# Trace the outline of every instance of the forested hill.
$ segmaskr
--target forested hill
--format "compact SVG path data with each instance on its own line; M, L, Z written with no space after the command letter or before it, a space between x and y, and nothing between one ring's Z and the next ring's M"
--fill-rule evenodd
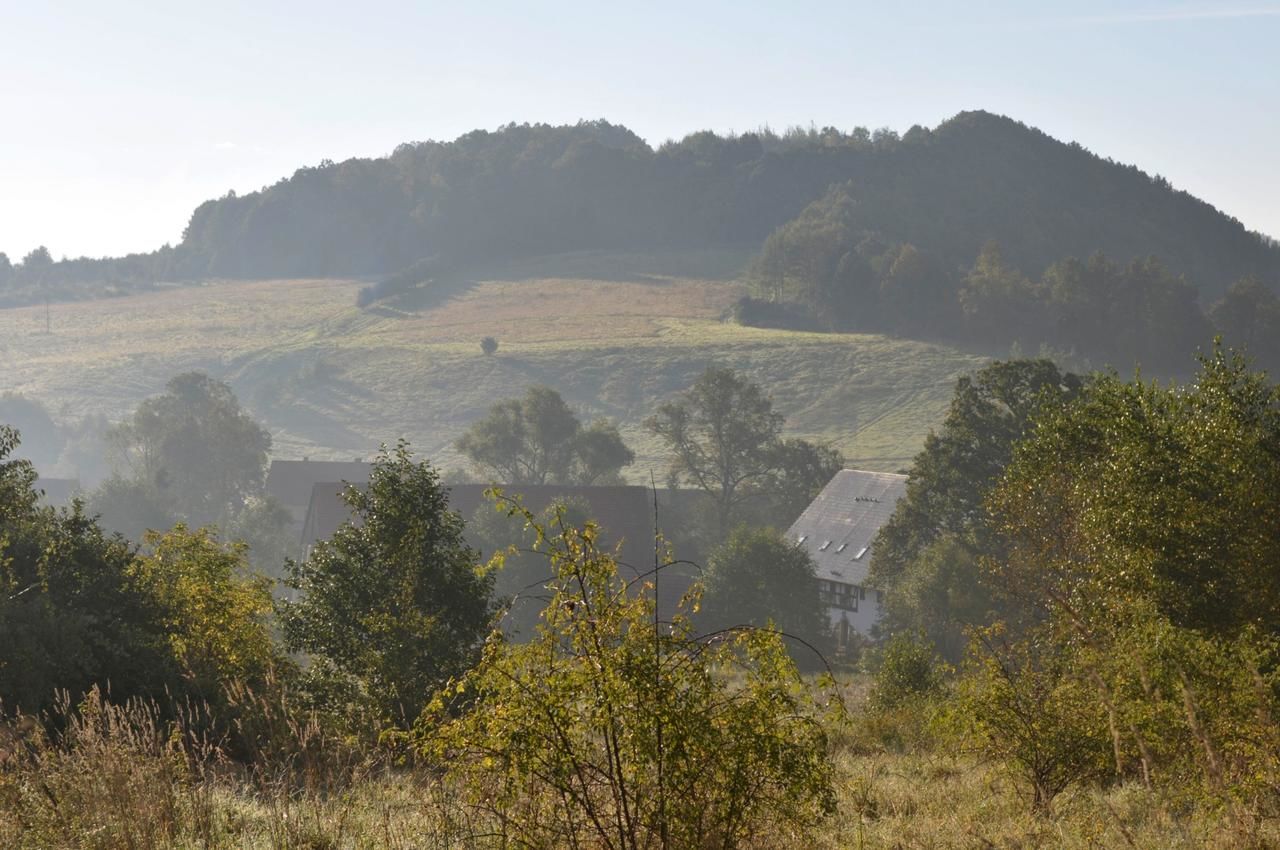
M30 286L38 274L45 289L68 294L78 283L99 282L124 287L165 279L389 275L427 256L455 262L589 249L681 248L724 243L757 244L837 183L851 185L865 226L892 242L910 242L950 267L968 266L988 240L997 240L1010 263L1034 272L1065 256L1102 252L1121 260L1154 254L1213 299L1233 281L1251 273L1271 282L1280 278L1280 246L1162 179L1058 141L1013 120L983 112L965 112L930 130L916 126L901 137L890 131L793 130L780 135L768 131L725 137L702 131L653 149L628 129L599 121L570 126L510 125L493 132L475 131L453 141L403 144L388 157L320 163L258 192L208 201L195 210L179 246L121 260L49 262L47 253L11 268L0 261L0 288Z

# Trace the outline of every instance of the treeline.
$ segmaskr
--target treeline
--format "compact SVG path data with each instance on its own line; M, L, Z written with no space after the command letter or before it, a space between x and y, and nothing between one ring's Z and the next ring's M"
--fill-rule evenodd
M1248 273L1274 277L1280 266L1280 247L1162 179L1104 159L1009 119L968 111L931 130L917 126L900 137L892 131L818 129L722 136L705 131L652 148L626 128L599 121L567 126L509 125L494 132L476 131L449 142L402 144L389 157L320 163L256 192L208 201L195 210L179 245L144 256L117 260L27 261L0 273L0 290L81 283L127 287L158 280L244 277L390 275L428 256L463 264L476 258L513 257L587 249L685 248L727 243L758 244L836 184L854 182L860 225L889 242L922 245L946 269L970 262L985 242L997 239L1014 267L1041 268L1068 255L1161 256L1176 274L1185 274L1214 296Z
M127 255L123 257L97 259L85 257L55 260L45 246L37 247L16 263L0 251L0 307L34 303L40 301L62 301L119 294L151 288L158 283L183 279L176 260L180 252L167 245L151 253Z
M414 459L405 443L379 452L367 486L345 490L350 519L301 558L285 532L289 515L263 492L270 436L242 410L228 385L200 373L183 373L105 435L117 469L100 487L63 510L42 506L33 464L17 458L18 432L0 424L0 731L10 712L57 712L60 691L78 700L97 689L114 701L153 700L162 717L183 716L252 760L271 744L258 736L266 705L370 744L379 730L410 730L443 685L477 663L486 633L496 642L540 640L553 616L514 602L555 584L555 538L575 541L562 557L577 562L599 533L577 503L554 504L539 518L522 510L518 501L521 485L612 483L634 456L607 420L584 426L553 389L534 386L523 398L501 401L458 442L483 477L514 486L514 496L467 520L450 508L449 489L432 465ZM716 628L783 622L820 646L827 634L812 565L772 532L720 546L730 518L739 522L753 511L797 513L844 463L830 448L781 437L782 420L763 391L728 370L709 369L695 385L660 410L651 427L670 444L673 482L688 474L698 486L710 517L697 535L712 555L707 612L683 621ZM784 603L757 602L750 614L730 600L742 590L741 570L765 573L778 550L791 557ZM632 592L631 613L645 606L638 581L619 589L612 557L594 552L600 592L617 602ZM751 423L731 441L711 448L713 424L729 420ZM580 586L582 575L565 574L566 593ZM690 465L690 456L705 454L705 469ZM635 546L655 545L646 534Z
M1121 263L1101 253L1055 260L1034 280L1009 260L1003 245L989 240L964 266L949 263L946 253L927 245L890 241L873 228L875 218L853 184L840 184L768 238L751 271L763 300L748 299L738 305L738 320L748 324L817 327L922 336L995 349L1051 350L1081 363L1129 367L1136 362L1162 373L1180 368L1186 352L1206 345L1216 332L1249 353L1263 366L1280 366L1280 298L1253 274L1234 282L1207 311L1200 305L1198 288L1154 255Z

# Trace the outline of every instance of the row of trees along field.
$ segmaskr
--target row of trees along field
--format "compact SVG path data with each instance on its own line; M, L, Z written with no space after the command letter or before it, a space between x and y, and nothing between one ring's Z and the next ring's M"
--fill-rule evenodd
M1233 282L1254 273L1267 281L1280 277L1280 247L1162 179L1116 163L1001 116L966 111L930 130L916 125L903 135L887 130L817 128L723 136L703 131L653 148L624 127L597 120L570 126L516 125L469 133L453 141L404 144L384 158L321 162L259 191L207 201L195 210L178 245L119 259L55 261L41 248L14 264L0 257L0 298L10 303L115 291L166 281L226 277L387 276L432 256L460 266L475 260L585 250L694 248L726 244L756 245L834 187L854 185L858 226L890 244L914 244L947 271L967 263L992 239L998 240L1014 268L1042 269L1064 256L1161 257L1173 272L1197 283L1214 300Z
M841 184L769 236L749 272L762 299L746 299L737 306L737 318L744 323L887 333L952 341L996 351L1014 346L1031 351L1050 349L1080 364L1141 365L1164 375L1186 363L1185 352L1207 344L1217 332L1267 367L1280 367L1280 302L1273 288L1251 274L1233 282L1206 310L1200 303L1201 290L1154 256L1120 263L1099 252L1083 260L1071 255L1034 268L1045 268L1035 281L1009 261L1005 245L990 240L962 264L930 244L888 239L878 227L879 211L854 184Z

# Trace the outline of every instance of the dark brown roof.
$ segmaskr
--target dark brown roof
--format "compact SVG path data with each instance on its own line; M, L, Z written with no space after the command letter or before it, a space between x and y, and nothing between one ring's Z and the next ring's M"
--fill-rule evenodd
M269 469L266 481L266 491L268 495L287 507L306 507L309 503L314 485L322 483L343 482L362 484L368 482L372 464L361 461L338 462L330 461L304 461L272 460Z
M816 562L818 579L859 585L865 583L873 542L880 529L893 514L897 501L905 494L907 475L845 469L836 475L788 530L789 539L802 543Z
M651 495L646 488L637 486L585 487L547 485L502 487L506 495L519 497L526 508L537 515L557 501L580 501L588 507L591 518L600 525L602 543L609 548L621 542L627 560L651 564L653 531ZM302 543L307 546L328 538L350 517L350 510L341 496L346 486L338 481L313 484L307 518L303 531ZM449 507L469 521L481 506L490 504L484 495L490 485L463 484L449 486Z
M524 506L536 515L557 501L572 501L584 504L590 518L600 526L601 549L612 551L619 543L623 574L639 576L653 569L653 508L651 491L641 486L582 487L550 485L513 485L501 488L507 496L519 495ZM330 538L352 514L341 496L345 486L339 483L314 484L301 541L305 547ZM476 484L450 485L450 507L469 522L480 509L490 504L483 494L490 485ZM688 587L688 579L676 579L674 573L664 572L663 576L672 575L672 580L660 583L663 612L670 613L678 599Z
M73 498L82 493L79 479L50 478L38 477L35 483L35 489L42 492L41 502L52 507L61 507L70 505Z

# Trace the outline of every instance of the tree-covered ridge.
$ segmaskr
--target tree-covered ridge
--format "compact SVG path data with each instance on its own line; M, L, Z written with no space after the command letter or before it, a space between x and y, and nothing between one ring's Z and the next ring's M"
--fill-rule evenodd
M746 299L736 308L739 322L754 325L813 326L831 330L855 330L948 340L995 351L1011 347L1068 353L1084 366L1110 364L1127 370L1135 363L1161 374L1186 368L1185 352L1207 347L1215 333L1248 352L1264 367L1280 365L1273 339L1280 328L1280 312L1273 284L1280 276L1275 270L1265 281L1252 272L1222 289L1201 290L1187 274L1176 272L1167 257L1138 256L1123 260L1100 252L1054 258L1040 266L1018 265L1008 247L992 239L981 245L975 257L958 259L948 253L945 233L937 233L938 242L916 242L892 237L876 227L878 211L869 206L862 189L852 181L836 185L767 238L749 273L761 299Z
M1213 296L1249 273L1271 280L1280 274L1280 247L1209 205L1132 166L1120 165L1004 117L967 111L930 130L917 125L901 137L891 131L794 130L780 135L767 130L728 137L704 131L652 148L626 128L599 121L566 126L515 125L467 134L453 141L404 144L387 157L320 163L256 192L208 201L195 210L179 245L147 255L113 260L52 262L46 251L15 266L0 259L0 288L26 292L29 299L86 283L122 288L164 280L216 277L387 275L429 256L463 262L480 257L516 257L572 250L673 248L722 243L758 243L837 183L855 186L857 224L891 243L912 243L947 268L969 263L986 241L997 239L1015 267L1040 269L1066 255L1088 256L1098 251L1123 259L1154 254Z

